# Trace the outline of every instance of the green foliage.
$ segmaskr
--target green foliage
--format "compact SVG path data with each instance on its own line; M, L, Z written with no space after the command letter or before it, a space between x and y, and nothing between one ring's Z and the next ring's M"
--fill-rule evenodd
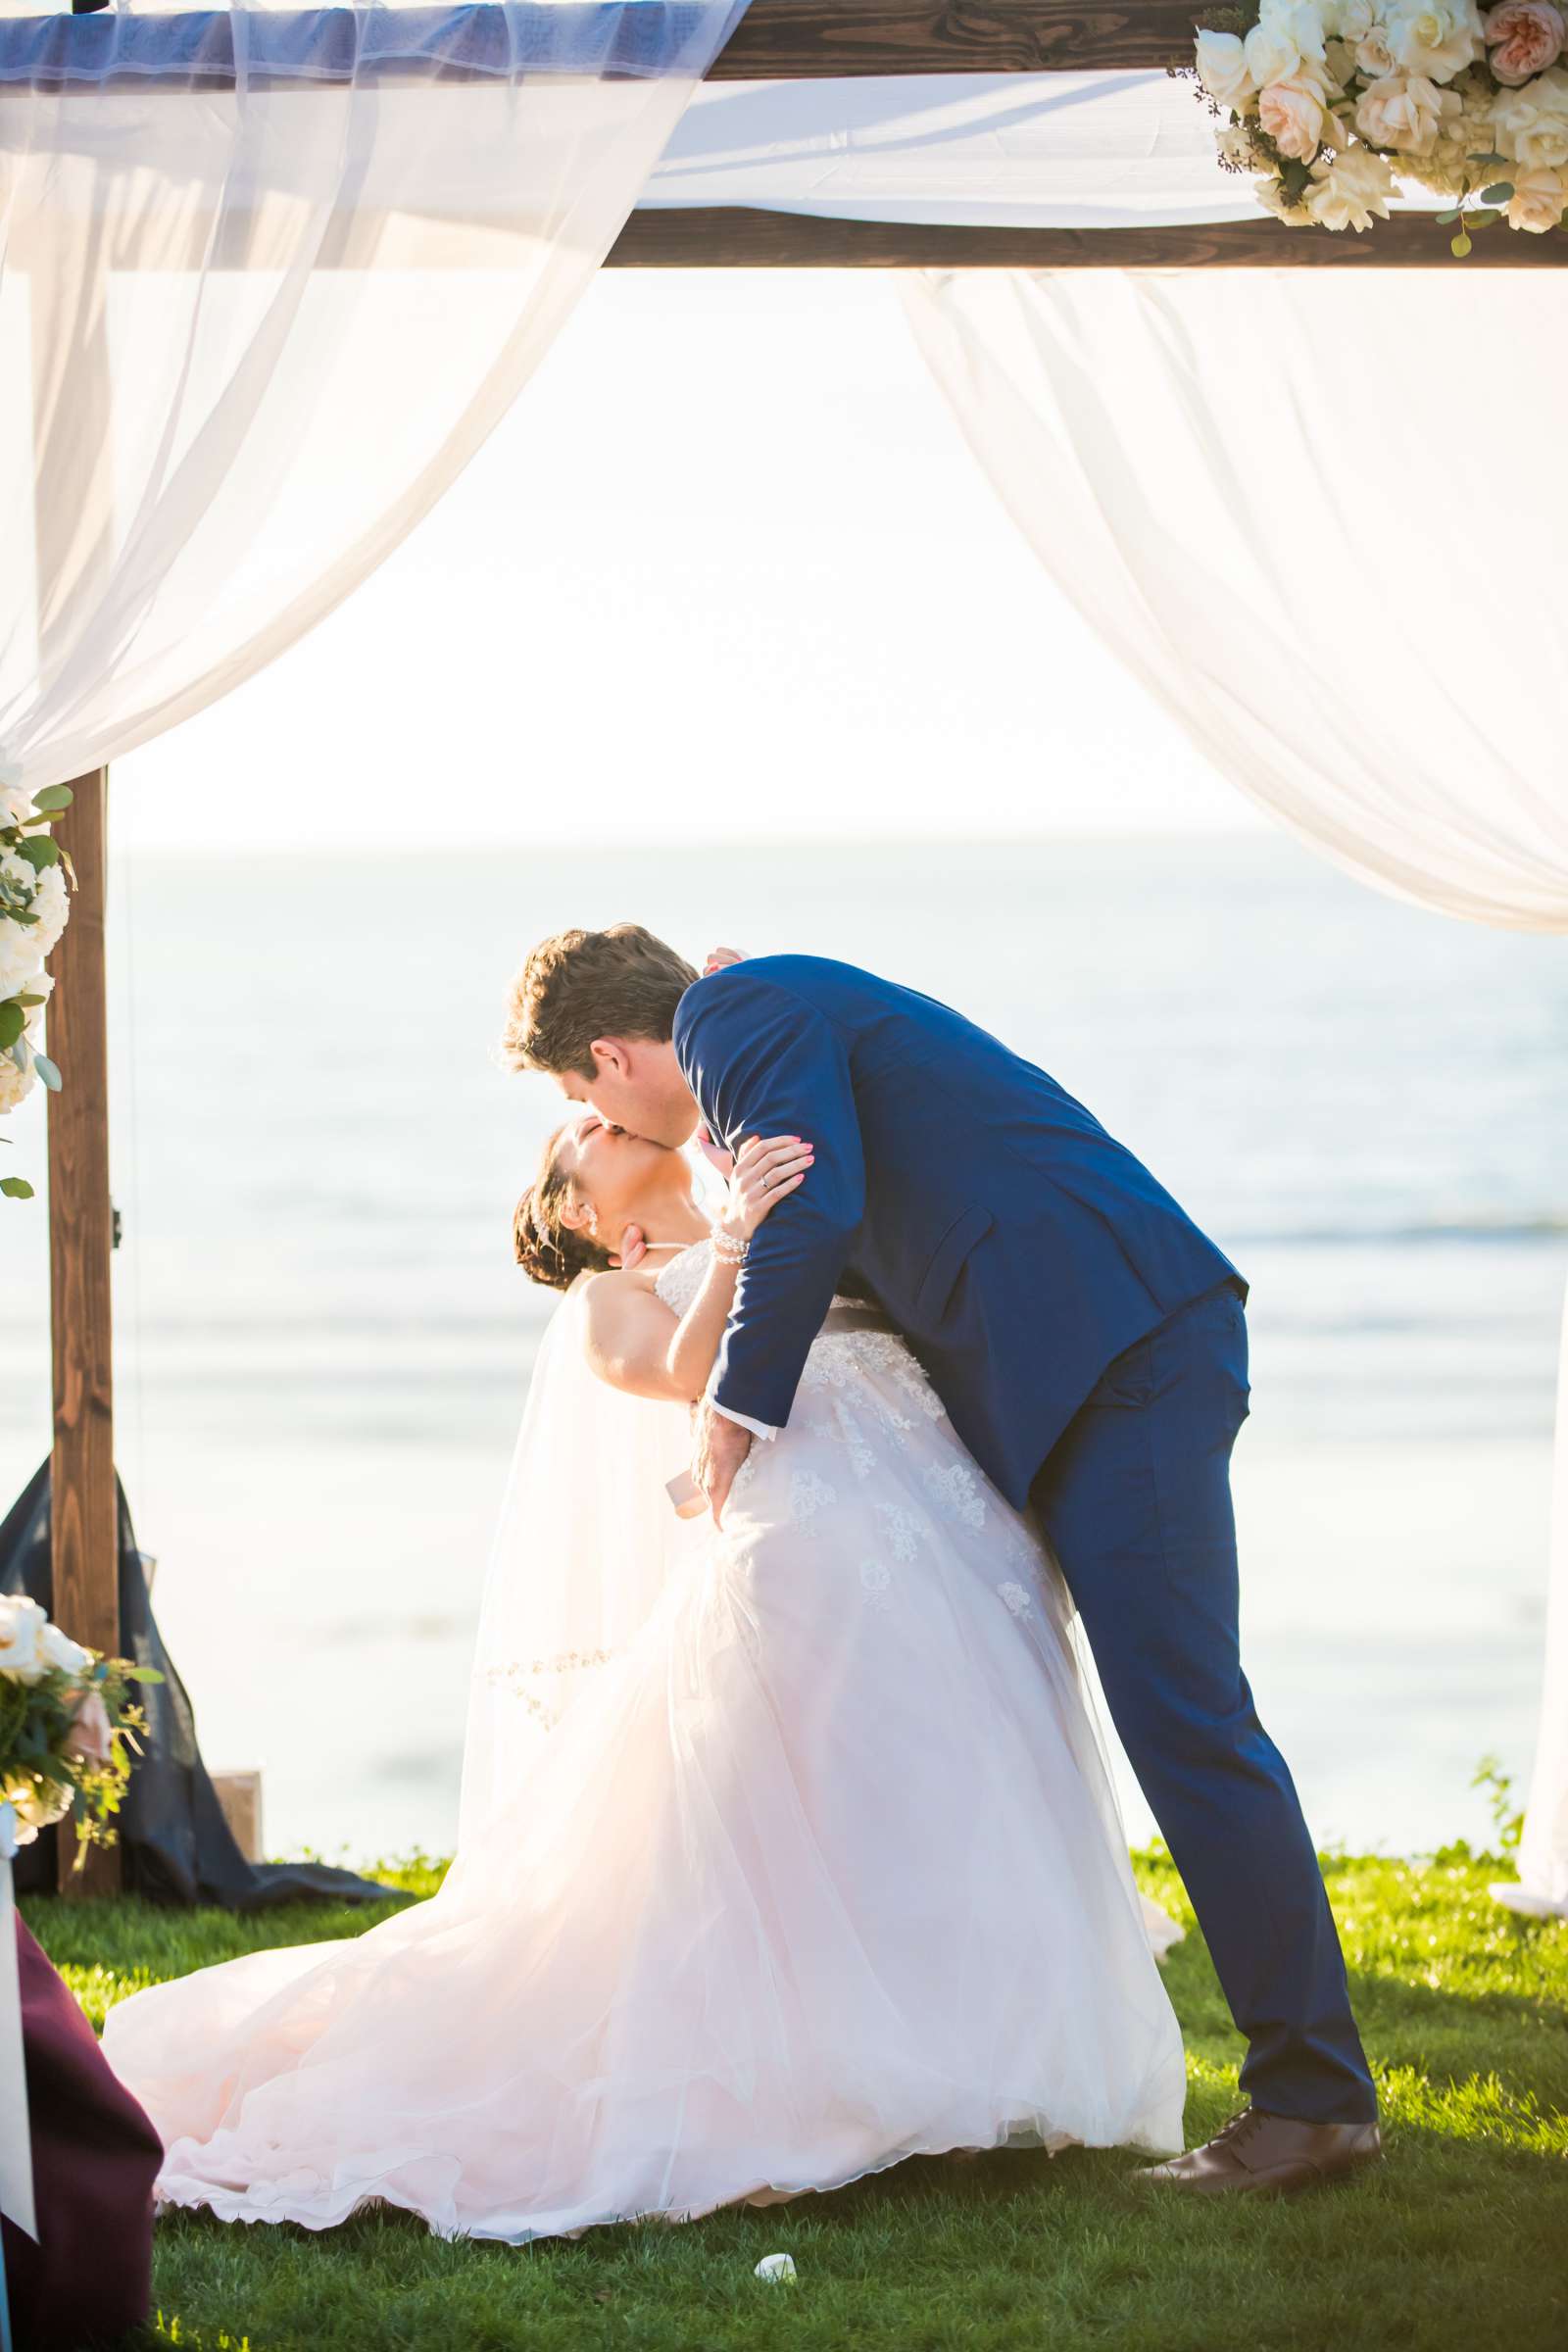
M1489 1807L1502 1853L1510 1854L1516 1850L1521 1840L1524 1821L1524 1811L1513 1803L1513 1778L1503 1773L1498 1760L1494 1754L1481 1759L1471 1783L1472 1788L1489 1790Z
M58 1666L25 1683L10 1673L0 1677L0 1795L16 1804L23 1818L40 1822L69 1816L76 1829L78 1869L88 1843L115 1844L113 1818L122 1803L147 1719L130 1695L136 1687L163 1682L159 1669L86 1652L89 1663L70 1669ZM101 1702L107 1728L106 1754L82 1754L76 1718L91 1695Z
M1418 1862L1335 1855L1324 1862L1384 2110L1389 2161L1345 2189L1291 2203L1214 2207L1159 2202L1136 2181L1133 2152L1000 2153L970 2162L912 2162L838 2194L768 2211L730 2211L685 2227L630 2226L525 2248L439 2240L410 2216L370 2207L335 2232L223 2226L200 2215L170 2215L156 2236L158 2323L145 2341L202 2352L1210 2352L1233 2342L1255 2352L1534 2352L1568 2340L1568 1925L1520 1921L1487 1896L1495 1862L1455 1849ZM356 1933L390 1914L303 1905L247 1920L142 1904L40 1901L24 1908L94 2019L133 1988L243 1951ZM1138 1856L1140 1881L1191 1930L1165 1969L1189 2049L1189 2137L1208 2132L1237 2105L1238 2041L1167 1855ZM756 2281L754 2263L781 2247L794 2253L801 2278L788 2292ZM389 1873L408 1896L432 1892L442 1868L420 1856Z
M69 890L76 886L70 859L48 833L53 819L74 803L72 788L58 785L36 792L26 812L18 813L19 804L8 795L6 814L0 818L0 850L38 876L55 867L62 867ZM0 1053L24 1074L33 1069L47 1090L60 1091L61 1073L51 1058L34 1051L25 1034L25 1014L46 1001L36 993L23 993L0 1003ZM38 884L13 873L0 872L0 926L11 924L24 933L38 928L39 918L32 903ZM0 1179L0 1198L22 1200L34 1199L33 1187L23 1178Z

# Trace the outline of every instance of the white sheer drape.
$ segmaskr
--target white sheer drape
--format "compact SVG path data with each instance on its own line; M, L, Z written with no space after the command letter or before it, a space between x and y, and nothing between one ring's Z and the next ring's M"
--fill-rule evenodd
M1507 1906L1527 1914L1568 1916L1568 1306L1565 1302L1558 1383L1556 1439L1542 1718L1523 1836L1517 1857L1518 1882L1494 1884L1491 1891Z
M741 13L745 0L638 0L589 7L559 0L485 0L448 9L241 10L184 17L122 5L91 18L0 16L0 774L33 788L69 778L140 744L251 675L327 612L398 544L471 456L532 372L613 240L699 77ZM396 682L356 678L345 693L384 692Z
M1449 914L1509 928L1568 932L1568 631L1557 573L1568 523L1558 391L1568 348L1568 288L1503 272L1455 287L1446 273L1214 272L1182 276L1121 272L928 274L906 281L911 327L986 474L1047 567L1098 632L1219 770L1297 833L1367 883ZM1565 1351L1556 1456L1552 1582L1543 1720L1524 1842L1517 1907L1568 1911L1568 1355Z
M1219 166L1212 118L1196 100L1194 87L1161 72L1089 72L997 74L876 76L771 82L710 81L696 93L640 200L640 207L737 206L861 220L1084 227L1197 223L1261 217L1251 180Z
M1448 272L1215 271L1185 273L979 271L909 276L906 300L916 337L986 473L1042 561L1096 629L1219 771L1301 836L1379 888L1472 920L1529 930L1568 930L1568 806L1561 753L1568 727L1568 656L1556 554L1568 532L1568 479L1553 458L1561 436L1560 379L1568 354L1568 286L1503 271L1466 282L1458 305Z

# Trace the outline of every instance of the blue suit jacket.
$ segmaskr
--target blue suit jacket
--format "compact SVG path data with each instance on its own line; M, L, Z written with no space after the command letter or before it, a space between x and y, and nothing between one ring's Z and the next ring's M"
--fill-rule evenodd
M806 1355L847 1268L875 1295L926 1366L958 1433L999 1489L1020 1508L1045 1457L1112 1359L1183 1305L1237 1273L1149 1171L1050 1077L943 1004L851 966L805 956L757 957L693 983L677 1007L672 1042L710 1132L734 1151L749 1135L802 1135L815 1147L814 1168L755 1235L722 1346L715 1394L723 1406L777 1427L786 1424Z

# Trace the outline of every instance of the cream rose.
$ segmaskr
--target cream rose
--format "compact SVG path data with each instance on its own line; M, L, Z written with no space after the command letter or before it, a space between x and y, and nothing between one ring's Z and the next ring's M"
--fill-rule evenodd
M1304 60L1322 63L1327 34L1333 29L1333 0L1319 6L1318 0L1264 0L1259 17L1292 41Z
M1258 172L1267 168L1267 159L1255 149L1250 122L1229 123L1219 132L1217 140L1218 153L1225 164L1232 169L1244 172Z
M1357 70L1365 78L1377 79L1397 70L1385 26L1376 24L1355 44L1354 57Z
M22 978L36 968L58 943L70 910L63 868L57 864L36 872L29 862L11 852L0 851L0 874L36 921L21 925L0 911L0 1002L15 994Z
M26 1683L36 1683L48 1668L43 1651L44 1638L49 1622L43 1607L25 1595L0 1595L0 1671Z
M18 1107L31 1092L36 1082L35 1074L30 1065L26 1070L21 1070L8 1054L0 1054L0 1115Z
M1568 181L1562 172L1544 168L1520 172L1514 182L1514 191L1505 208L1511 228L1534 233L1543 233L1556 227L1562 220L1568 197Z
M50 954L63 934L69 914L69 902L63 866L58 863L44 868L38 876L31 909L38 919L30 934L34 944L35 956L39 961Z
M1199 33L1196 48L1197 71L1202 87L1218 106L1239 113L1254 87L1240 37L1234 34L1204 30Z
M1480 56L1483 45L1480 12L1474 0L1394 0L1387 14L1388 39L1396 65L1409 73L1446 82Z
M1301 52L1288 35L1271 24L1261 22L1249 31L1244 42L1245 66L1254 85L1260 88L1272 82L1286 79L1297 73L1304 62Z
M1497 148L1525 170L1557 169L1568 163L1568 74L1553 68L1520 90L1499 92L1494 104L1493 117Z
M1303 205L1313 222L1337 232L1349 228L1360 233L1371 226L1373 217L1386 219L1396 187L1395 175L1386 158L1362 146L1353 146L1337 155L1322 157L1313 168L1311 180L1303 195Z
M1273 175L1258 177L1255 183L1255 190L1259 203L1285 224L1293 226L1312 226L1311 216L1298 200L1288 198L1281 180Z
M65 1817L71 1806L71 1792L52 1788L42 1791L32 1783L13 1783L8 1792L8 1799L13 1807L17 1824L17 1843L24 1844L33 1842L41 1830L53 1826Z
M1506 87L1519 87L1556 64L1568 35L1568 26L1561 12L1547 0L1506 0L1490 11L1484 22L1484 36L1489 49L1488 63L1495 79Z
M1335 10L1332 29L1337 37L1351 45L1368 35L1374 22L1374 11L1371 0L1341 0L1340 6Z
M1383 77L1363 92L1354 110L1355 130L1372 146L1421 156L1431 151L1446 114L1457 114L1459 101L1454 94L1443 91L1421 74L1398 74Z
M74 1677L82 1674L92 1663L91 1653L74 1641L53 1623L46 1623L38 1647L45 1668L64 1672Z
M1269 85L1259 93L1258 112L1259 124L1284 157L1303 162L1311 162L1321 142L1325 114L1319 84L1298 76Z

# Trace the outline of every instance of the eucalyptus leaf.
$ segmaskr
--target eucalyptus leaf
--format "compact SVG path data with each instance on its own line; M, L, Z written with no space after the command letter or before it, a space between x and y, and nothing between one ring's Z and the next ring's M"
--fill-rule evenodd
M0 1050L8 1049L23 1035L25 1025L25 1015L20 1001L12 1000L0 1004Z
M1493 168L1505 165L1511 160L1496 151L1469 154L1465 160L1474 165Z
M71 788L65 784L42 789L33 795L33 807L39 812L59 812L71 807L74 797Z
M32 1058L39 1079L49 1091L60 1092L62 1087L62 1077L57 1065L46 1055L35 1052Z
M15 853L38 872L61 861L61 850L48 835L36 835L23 840Z
M1461 228L1461 232L1450 240L1450 250L1455 258L1463 259L1472 251L1472 240Z
M1483 205L1499 206L1509 201L1515 193L1514 182L1499 180L1484 188L1481 193Z
M1465 217L1467 225L1474 227L1486 227L1495 221L1500 216L1497 211L1477 209L1467 213Z
M26 1180L19 1177L7 1177L0 1180L0 1196L17 1200L28 1200L34 1198L34 1189Z
M5 1051L8 1057L18 1069L24 1073L31 1067L34 1059L33 1049L24 1035L20 1037Z
M25 1009L33 1009L47 1003L47 996L21 993L12 1001Z
M1450 225L1458 220L1460 217L1460 211L1458 206L1442 212L1434 216L1436 223L1440 225Z

